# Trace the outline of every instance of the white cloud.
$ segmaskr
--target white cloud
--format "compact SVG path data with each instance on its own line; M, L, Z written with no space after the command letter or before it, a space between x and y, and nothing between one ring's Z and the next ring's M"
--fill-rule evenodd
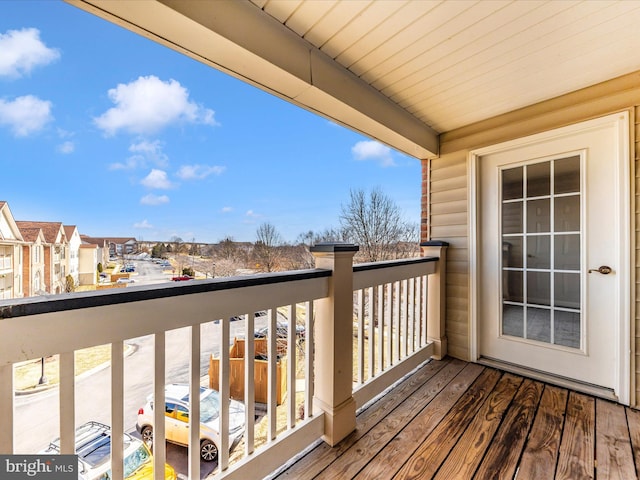
M136 134L153 134L172 124L184 122L211 125L217 125L214 116L214 111L198 105L189 99L189 92L178 82L172 79L166 83L154 76L141 77L128 84L120 84L115 88L108 90L108 96L115 106L98 117L94 118L95 124L108 135L113 135L121 130Z
M129 147L129 151L138 154L151 161L157 166L162 167L166 167L168 164L168 156L163 151L163 142L157 140L153 141L143 140L138 143L133 144Z
M129 151L135 154L126 159L124 163L120 162L114 163L109 166L109 170L130 170L138 168L146 168L150 162L159 167L167 167L169 163L169 158L163 151L163 142L158 140L154 141L142 140L129 146Z
M160 189L169 189L173 187L170 181L168 180L167 173L164 171L156 169L152 169L151 171L140 183L145 186L149 188Z
M176 175L183 180L199 180L203 179L212 174L220 175L227 169L223 166L190 165L182 165Z
M13 78L17 78L30 74L33 69L39 66L48 64L55 61L60 58L60 54L58 50L47 47L40 39L40 31L34 28L26 28L19 30L10 30L4 34L0 34L0 76Z
M248 217L253 218L259 218L260 216L260 215L256 213L252 210L248 210L245 215Z
M65 154L69 154L74 152L75 150L75 144L71 141L65 141L57 147L58 152Z
M150 224L145 218L142 222L138 222L133 225L134 228L145 229L150 229L154 228L152 224ZM158 198L160 197L155 197Z
M377 161L382 167L396 166L392 156L392 150L388 147L376 141L359 141L352 148L352 153L356 160L364 161L369 160Z
M6 101L0 98L0 125L7 125L16 137L24 137L40 130L48 123L54 119L51 113L52 106L51 102L42 100L32 95L18 97L12 101Z
M169 197L165 195L159 195L149 194L141 198L140 203L144 205L155 206L164 204L169 203Z
M234 210L233 207L227 206L226 206L221 209L222 214L223 213L229 213L233 211Z

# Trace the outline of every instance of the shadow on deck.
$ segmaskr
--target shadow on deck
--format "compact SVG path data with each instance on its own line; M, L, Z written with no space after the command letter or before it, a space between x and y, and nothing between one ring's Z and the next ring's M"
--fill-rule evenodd
M640 412L611 402L490 368L447 358L441 361L432 361L401 382L396 388L361 412L357 419L357 430L334 448L322 443L277 476L278 480L289 479L472 479L518 478L522 479L637 478L637 466L640 459Z

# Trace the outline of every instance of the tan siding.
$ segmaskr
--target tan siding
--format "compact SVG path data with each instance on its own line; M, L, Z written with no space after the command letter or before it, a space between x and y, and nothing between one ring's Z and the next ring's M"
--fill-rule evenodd
M446 167L431 171L431 181L437 181L445 179L449 179L457 177L462 178L466 178L467 168L466 161L459 161L446 166Z
M440 214L436 214L432 211L432 225L444 226L463 225L467 225L467 212L458 213Z
M431 180L431 185L434 190L438 191L457 190L466 188L467 186L466 169L465 171L465 175L436 181Z
M434 215L446 214L455 213L466 213L468 208L468 204L466 199L458 201L453 201L446 203L437 203L432 205L431 214Z
M636 182L634 211L636 212L634 229L635 231L635 279L636 284L635 295L632 304L636 306L633 310L635 320L632 331L635 340L632 345L632 369L636 374L633 378L635 382L632 381L632 390L635 394L631 401L633 406L637 408L640 406L640 373L639 369L640 365L640 309L638 303L638 299L640 299L640 292L638 281L640 278L640 245L639 241L640 237L640 223L639 219L640 209L640 188L638 188L638 179L640 175L640 107L636 104L633 117L634 127L632 130L632 139L634 147L633 154L635 161L633 165L635 169Z
M467 196L467 187L459 188L454 190L440 191L434 191L431 185L432 190L431 203L433 205L441 203L455 202L464 199L466 202Z
M468 315L468 248L467 179L467 165L466 154L443 157L431 161L430 180L429 186L431 203L430 224L432 238L451 242L447 255L447 267L448 271L447 288L447 329L448 351L451 356L469 360Z
M469 359L469 283L468 195L467 158L470 150L571 124L623 110L630 110L634 123L631 129L633 153L635 160L632 165L634 172L632 217L634 236L631 243L636 246L632 256L635 264L632 306L633 315L631 355L632 406L640 407L640 301L636 302L640 297L640 119L640 90L639 73L598 85L450 132L444 132L441 136L441 157L429 161L429 179L428 186L430 239L450 241L447 265L447 330L449 355L465 360Z

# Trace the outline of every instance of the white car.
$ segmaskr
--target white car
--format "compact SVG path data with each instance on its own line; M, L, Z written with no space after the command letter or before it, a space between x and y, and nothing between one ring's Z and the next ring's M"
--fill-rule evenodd
M189 384L172 384L165 387L165 426L166 440L187 447L189 439ZM219 426L219 407L220 403L219 392L205 387L200 387L200 457L206 461L213 461L217 459L220 442ZM244 433L245 427L245 408L243 404L235 400L229 399L229 441L230 451L238 444ZM139 409L136 427L144 442L151 448L153 440L153 396L150 395L144 407Z
M112 477L110 457L111 453L111 430L109 426L95 421L89 421L76 429L75 447L78 458L78 480L107 480ZM140 440L125 433L123 438L124 452L124 478L128 480L153 480L153 462L152 455L148 447ZM60 454L60 439L56 437L41 454ZM169 465L165 463L165 480L177 480L176 471Z

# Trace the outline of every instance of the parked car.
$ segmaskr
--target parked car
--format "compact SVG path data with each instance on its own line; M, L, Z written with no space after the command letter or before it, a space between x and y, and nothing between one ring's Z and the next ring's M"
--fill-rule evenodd
M267 311L265 310L261 310L263 311L254 312L254 318L259 318L268 316L267 315ZM236 315L238 316L234 316L230 317L230 321L235 321L244 320L244 315ZM217 319L216 323L220 321L218 320Z
M111 430L109 426L95 421L89 421L76 429L75 447L78 458L78 478L84 480L105 480L111 478ZM146 444L141 440L124 433L124 478L134 480L153 480L153 466L152 455ZM41 454L60 454L60 439L56 437ZM176 471L169 465L165 463L165 480L177 480Z
M115 282L118 284L124 284L131 283L135 283L135 280L130 278L120 278Z
M188 275L179 275L181 276L176 276L172 277L171 281L185 281L193 279L194 278Z
M277 321L276 326L276 333L278 338L283 339L288 339L288 322ZM304 340L305 336L305 327L301 325L295 324L297 341ZM268 326L266 326L255 330L254 335L255 338L266 338L268 334Z
M189 384L170 384L165 387L165 426L166 440L184 446L188 446L189 432L188 424L189 418ZM206 461L213 461L217 459L220 442L218 426L220 399L219 392L205 387L200 387L200 457ZM229 440L230 452L238 444L244 433L245 427L245 408L243 404L235 400L229 399ZM153 440L153 412L154 404L152 395L150 395L145 406L139 409L136 427L146 445L151 448Z

